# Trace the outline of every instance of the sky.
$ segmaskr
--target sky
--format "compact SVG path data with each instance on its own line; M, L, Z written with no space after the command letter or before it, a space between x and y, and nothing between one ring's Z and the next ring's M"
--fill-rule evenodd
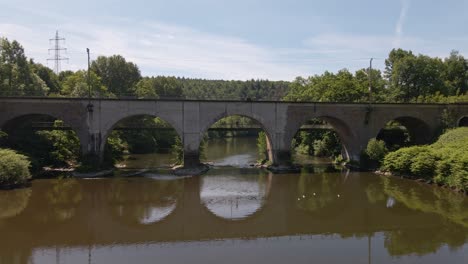
M305 77L329 71L335 72L344 68L353 71L368 67L370 58L374 58L374 68L383 69L385 59L392 48L410 49L414 52L443 58L448 56L451 50L457 50L468 58L468 0L283 0L150 0L115 1L105 0L58 1L54 0L0 0L0 36L19 41L25 49L26 55L35 61L53 68L54 62L46 60L54 55L47 50L53 47L49 39L54 37L57 29L60 36L66 39L61 45L68 50L62 56L70 59L61 63L61 70L85 69L87 65L86 47L91 50L91 60L101 55L108 56L119 54L138 65L143 76L166 75L195 78L236 80L263 79L292 81L298 76Z

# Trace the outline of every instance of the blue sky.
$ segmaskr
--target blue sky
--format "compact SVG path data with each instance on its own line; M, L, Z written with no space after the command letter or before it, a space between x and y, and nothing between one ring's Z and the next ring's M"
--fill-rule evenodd
M143 75L169 75L213 79L254 79L291 80L298 76L307 76L347 68L352 71L369 66L369 58L375 57L374 66L383 70L384 60L391 49L398 47L433 56L445 57L454 49L468 56L468 0L447 0L443 1L421 0L341 0L290 0L286 1L268 0L238 0L234 1L208 0L179 0L87 1L52 1L0 0L0 36L18 40L25 48L27 56L47 65L49 42L57 30L66 39L65 46L68 50L69 63L62 63L62 69L78 70L86 67L86 48L90 48L94 58L100 55L120 54L139 65Z

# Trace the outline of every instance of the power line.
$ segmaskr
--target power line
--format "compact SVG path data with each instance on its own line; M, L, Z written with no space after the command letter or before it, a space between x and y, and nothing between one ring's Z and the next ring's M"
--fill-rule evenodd
M56 32L55 38L49 39L49 41L54 41L54 47L49 49L49 53L50 55L50 51L54 51L54 57L52 58L47 59L47 61L52 60L53 60L55 65L54 70L57 75L60 73L61 67L61 61L64 60L68 61L69 59L70 58L62 57L60 53L62 51L66 51L66 48L62 48L60 45L60 41L65 41L65 38L60 38L59 36L58 29Z

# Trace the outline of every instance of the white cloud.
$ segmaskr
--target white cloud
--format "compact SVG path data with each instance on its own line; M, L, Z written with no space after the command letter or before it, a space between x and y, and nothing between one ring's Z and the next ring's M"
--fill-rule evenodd
M303 65L284 62L284 56L276 50L259 46L238 38L201 32L190 28L159 23L129 23L117 26L99 25L85 23L69 22L60 26L59 33L66 38L68 53L64 55L70 58L70 64L63 63L62 69L78 70L86 67L86 48L90 48L93 59L99 55L107 55L119 54L138 65L144 75L182 75L193 77L216 79L241 79L260 78L278 80L278 79L291 80L297 76L307 74ZM48 44L47 39L55 34L55 28L49 25L34 26L0 23L0 34L9 38L18 40L24 47L28 56L33 58L38 62L46 64Z
M401 35L398 41L399 46L395 46L394 35L390 34L384 35L363 35L340 33L331 33L327 34L322 34L311 37L304 41L305 50L318 51L321 55L316 59L315 63L325 65L325 70L336 71L345 67L351 71L367 67L370 58L377 58L374 62L374 67L384 69L384 61L390 51L394 48L400 48L408 50L412 50L415 54L423 54L443 58L448 56L451 50L456 49L466 56L468 53L468 38L444 39L436 40L413 37L405 37Z
M401 7L399 16L395 29L395 38L393 44L394 47L400 47L401 43L401 40L403 36L403 26L406 19L410 3L410 0L401 0Z
M353 34L331 33L329 34L321 34L310 38L305 41L305 45L313 49L322 49L326 47L331 55L340 58L350 58L348 57L358 58L365 57L365 58L386 56L391 49L395 47L393 41L394 37L391 35L363 35ZM401 46L404 48L413 49L426 45L428 42L418 38L410 37L402 37L399 41Z
M0 35L17 40L25 47L26 55L45 65L52 54L48 54L49 43L48 39L54 36L56 29L67 39L65 46L69 51L64 56L71 58L69 64L62 62L62 69L76 70L86 68L86 48L91 48L92 59L100 55L119 54L138 65L144 75L170 75L214 79L242 79L259 78L277 80L291 80L298 76L305 76L322 73L326 70L335 71L344 68L355 70L367 67L369 58L381 58L375 61L375 67L383 69L383 62L392 48L398 47L433 56L447 56L452 49L457 49L463 54L467 54L468 39L426 39L404 36L403 25L409 5L409 0L403 0L399 19L394 32L383 32L378 35L367 34L343 33L330 30L326 33L314 35L299 44L290 47L276 48L259 45L238 37L204 32L193 28L157 22L139 21L118 17L106 17L105 22L97 23L75 18L54 17L53 14L40 14L48 17L48 21L41 24L16 23L0 21ZM54 65L49 61L49 67ZM56 28L57 23L60 27Z

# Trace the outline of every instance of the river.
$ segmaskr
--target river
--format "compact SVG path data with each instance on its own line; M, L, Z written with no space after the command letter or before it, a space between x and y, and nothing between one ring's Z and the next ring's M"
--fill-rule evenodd
M174 178L161 168L171 163L170 155L147 155L133 156L125 162L126 167L136 169L147 167L153 169L140 177L96 179L54 179L34 180L30 188L0 192L0 263L236 263L458 263L468 263L468 200L465 196L440 188L404 179L383 177L371 173L353 172L332 166L322 159L306 159L305 163L312 163L297 174L274 174L249 166L257 159L255 138L235 138L224 140L212 140L207 143L204 160L212 162L214 168L201 177ZM295 157L303 162L305 157Z

